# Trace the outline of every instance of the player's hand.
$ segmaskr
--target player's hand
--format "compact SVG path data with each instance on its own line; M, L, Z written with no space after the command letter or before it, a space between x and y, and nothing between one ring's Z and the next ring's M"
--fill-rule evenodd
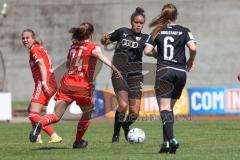
M104 39L107 40L110 38L110 34L107 33L103 35Z
M189 72L193 70L194 69L194 65L193 61L189 59L187 62L186 67L187 72Z
M42 83L42 88L44 93L49 96L51 95L51 92L46 83Z
M101 41L102 44L105 45L109 44L109 42L110 34L107 33L103 35Z

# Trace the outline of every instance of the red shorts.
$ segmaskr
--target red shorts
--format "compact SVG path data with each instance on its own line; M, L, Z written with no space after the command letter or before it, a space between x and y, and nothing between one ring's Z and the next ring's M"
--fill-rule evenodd
M77 105L82 106L87 106L93 103L92 92L92 88L90 84L82 79L81 77L74 75L66 75L68 76L64 76L61 82L61 86L58 90L56 94L54 99L57 100L62 100L67 102L70 103L74 101L76 101Z
M52 83L51 85L48 84L49 89L51 92L52 93L48 96L49 95L45 95L44 91L42 90L42 86L41 81L39 81L35 84L35 88L33 93L32 96L31 102L42 104L42 105L47 106L51 98L56 92L57 88L57 84L56 83L54 88Z

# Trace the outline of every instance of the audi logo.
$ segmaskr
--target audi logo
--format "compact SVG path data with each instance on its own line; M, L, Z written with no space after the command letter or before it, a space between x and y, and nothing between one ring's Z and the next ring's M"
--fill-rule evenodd
M131 41L126 39L122 39L121 43L123 47L124 46L127 46L133 48L138 48L138 42Z

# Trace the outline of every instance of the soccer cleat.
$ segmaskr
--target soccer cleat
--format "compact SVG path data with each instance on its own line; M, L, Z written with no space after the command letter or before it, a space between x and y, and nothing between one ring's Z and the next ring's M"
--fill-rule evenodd
M169 153L174 154L175 154L177 149L178 149L180 144L176 141L178 140L173 139L171 140L170 140L169 144L170 148L169 149Z
M124 131L124 135L126 140L128 141L128 132L130 131L129 127L127 127L123 125L122 127Z
M80 143L78 144L75 142L74 141L73 148L74 149L82 149L87 147L88 145L88 141L82 139Z
M34 142L33 143L37 141L39 133L41 132L42 126L41 122L36 122L34 125L34 126L31 132L30 133L29 138L30 142Z
M166 141L162 143L160 147L159 153L168 153L170 148L169 147L169 143L170 142Z
M113 135L112 140L113 145L115 143L119 143L119 136L114 136Z
M54 137L53 135L48 143L61 143L62 142L62 138L60 136L56 135L54 135Z

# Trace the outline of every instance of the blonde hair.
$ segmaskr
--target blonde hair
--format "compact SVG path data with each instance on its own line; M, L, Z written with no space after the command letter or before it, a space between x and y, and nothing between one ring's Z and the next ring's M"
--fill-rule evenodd
M170 21L175 21L177 18L177 9L175 5L171 4L168 4L164 5L162 9L161 14L154 18L149 25L149 27L154 27L154 28L151 33L151 34L154 40L156 38L159 32L163 30L163 29L167 27L167 25L169 22Z

